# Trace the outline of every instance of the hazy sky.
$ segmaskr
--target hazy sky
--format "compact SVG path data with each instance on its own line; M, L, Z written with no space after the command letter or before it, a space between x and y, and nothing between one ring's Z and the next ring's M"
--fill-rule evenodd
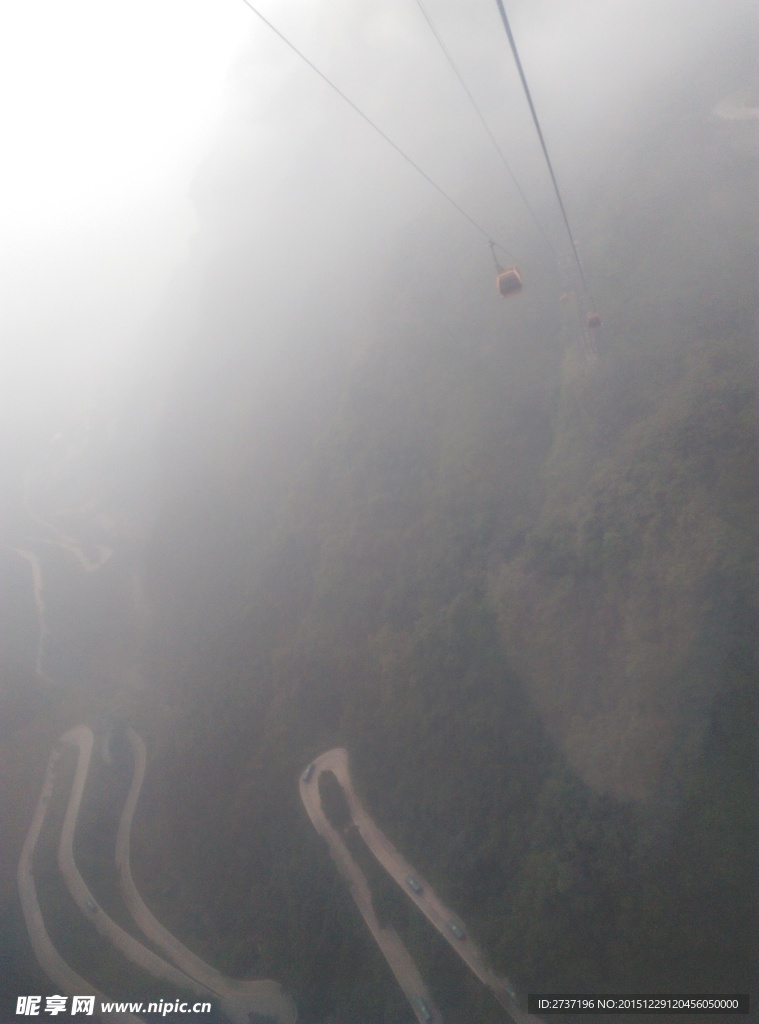
M85 0L18 2L0 4L0 113L4 156L0 166L0 340L4 355L2 402L30 413L85 404L120 363L144 344L144 327L174 271L199 244L230 251L226 268L233 279L238 240L256 238L271 305L287 306L293 258L313 268L327 256L346 272L401 227L433 209L443 218L458 217L238 0ZM636 118L649 116L666 89L684 88L694 74L708 75L710 52L730 45L740 19L752 8L751 0L512 0L508 7L557 167L570 186ZM442 185L499 237L525 216L414 0L387 0L379 6L351 0L260 0L259 7ZM461 4L452 0L424 0L536 206L550 201L536 143L493 0Z
M40 382L37 398L42 404L75 392L129 345L179 259L196 224L187 193L199 159L207 151L224 102L227 71L250 31L250 16L241 3L200 0L66 0L0 4L0 118L4 156L0 164L0 271L3 285L0 314L6 385L11 378L13 399L35 405L33 382Z

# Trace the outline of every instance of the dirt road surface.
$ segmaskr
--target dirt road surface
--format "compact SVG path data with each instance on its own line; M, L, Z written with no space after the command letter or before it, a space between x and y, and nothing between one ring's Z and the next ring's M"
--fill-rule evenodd
M119 826L116 850L116 864L119 874L121 893L125 904L140 930L184 972L220 998L224 1009L233 1019L248 1024L248 1014L253 1012L262 1016L275 1018L280 1024L296 1024L297 1010L293 1001L275 980L242 980L227 978L190 951L155 918L140 896L133 879L130 864L130 839L133 816L138 802L146 770L146 750L144 742L131 728L126 734L136 763L133 779Z

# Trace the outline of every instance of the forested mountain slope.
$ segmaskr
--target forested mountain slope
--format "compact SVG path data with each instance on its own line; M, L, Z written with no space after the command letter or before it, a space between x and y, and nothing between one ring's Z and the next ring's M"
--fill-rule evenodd
M733 133L726 124L693 117L659 129L640 158L627 168L625 201L613 201L606 228L618 241L603 252L602 292L609 299L613 328L606 332L604 357L592 373L574 381L574 406L565 404L559 415L553 449L546 467L546 498L525 555L502 570L493 590L507 646L551 730L559 737L572 763L595 787L643 799L673 779L679 750L686 760L696 752L718 679L724 678L739 633L748 641L753 595L756 505L755 368L754 323L756 207L749 193L754 176L745 133ZM679 182L675 194L666 182Z
M755 156L746 126L683 110L661 117L600 182L587 209L587 256L605 325L589 356L556 273L534 261L523 295L505 304L494 295L478 258L452 265L427 238L443 234L421 224L402 241L395 270L374 273L366 318L294 343L296 373L256 373L238 340L195 363L190 350L162 436L166 498L149 553L156 627L149 647L156 689L134 712L149 743L149 775L134 847L139 886L224 969L278 978L294 995L304 1021L394 1021L403 1005L298 801L297 775L316 753L338 743L347 747L366 803L392 840L464 917L499 967L531 990L746 990L749 980L756 678L756 547ZM412 913L400 910L408 942L451 1021L503 1019Z

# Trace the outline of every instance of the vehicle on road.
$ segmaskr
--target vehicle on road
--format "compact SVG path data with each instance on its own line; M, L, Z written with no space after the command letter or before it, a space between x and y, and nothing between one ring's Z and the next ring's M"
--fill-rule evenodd
M311 779L315 766L312 762L307 768L303 774L302 777L303 782L307 783Z
M512 1000L517 1001L517 996L515 991L509 982L505 981L504 984L504 988L506 992Z
M426 1001L421 997L416 997L415 1003L422 1017L425 1021L430 1022L433 1020L433 1015Z
M412 891L418 894L422 894L423 889L419 882L411 875L407 875L405 878L405 882Z
M456 938L460 940L464 940L466 936L464 931L454 920L450 920L446 922L446 926L449 930Z
M96 903L90 895L85 898L85 904L88 910L92 912L96 912L98 908Z

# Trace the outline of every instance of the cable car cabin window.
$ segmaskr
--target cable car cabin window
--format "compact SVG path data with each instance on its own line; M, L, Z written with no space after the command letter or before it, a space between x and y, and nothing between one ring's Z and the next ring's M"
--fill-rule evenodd
M596 312L588 312L586 323L587 323L587 327L591 329L600 327L602 322L600 313Z
M500 293L503 297L516 293L522 289L522 279L516 267L513 267L500 271L497 276L497 286Z

